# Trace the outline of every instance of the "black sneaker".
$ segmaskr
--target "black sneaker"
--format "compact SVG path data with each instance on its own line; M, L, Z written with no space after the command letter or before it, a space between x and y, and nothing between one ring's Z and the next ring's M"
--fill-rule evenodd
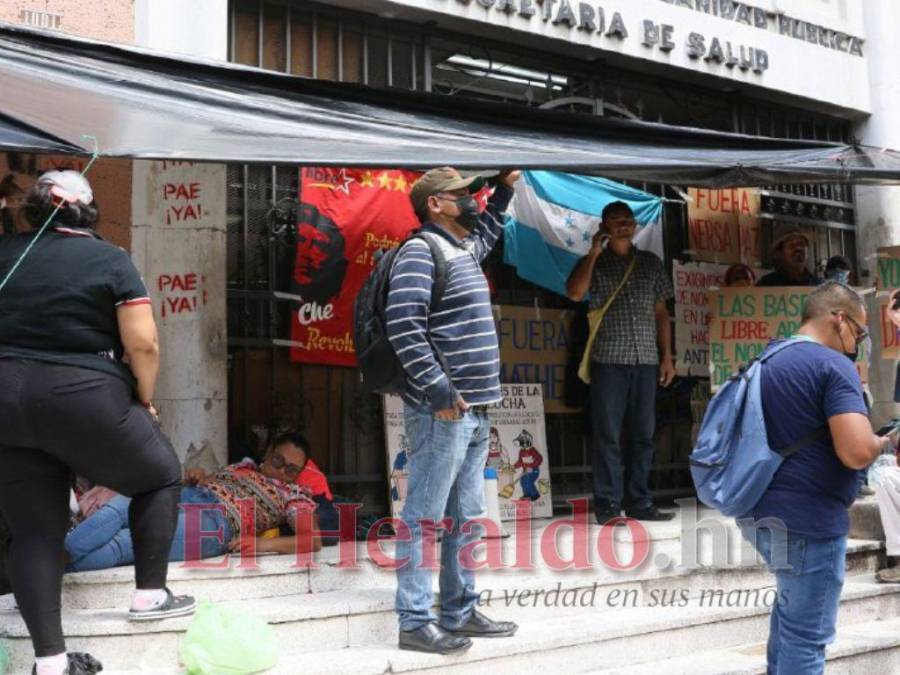
M675 518L675 513L671 512L666 512L660 511L654 504L646 507L634 509L626 509L625 513L627 517L642 521L669 521Z
M595 516L598 524L603 525L612 520L621 516L621 508L617 505L613 504L609 504L595 512Z
M65 671L65 675L93 675L98 672L103 670L103 664L89 654L77 652L69 652L67 655L67 666ZM36 675L36 664L32 670L32 675Z
M192 596L174 596L170 590L166 588L167 599L163 604L156 607L144 610L140 610L130 609L128 616L130 621L142 621L159 620L191 615L195 612L196 606L196 602Z

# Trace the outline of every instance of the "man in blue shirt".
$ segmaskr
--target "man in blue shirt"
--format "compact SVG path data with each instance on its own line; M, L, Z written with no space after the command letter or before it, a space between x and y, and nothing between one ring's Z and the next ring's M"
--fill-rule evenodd
M787 457L749 517L740 521L745 537L754 544L775 574L779 599L772 609L768 647L768 672L785 675L809 675L824 672L825 647L834 639L836 618L843 581L849 520L848 511L856 492L857 471L870 465L891 441L872 433L860 381L854 366L858 346L867 338L867 315L863 299L850 287L830 280L809 293L801 327L793 339L800 343L773 356L762 369L761 391L769 443L774 448L786 448L805 438L797 452Z
M480 177L463 178L455 169L445 167L429 170L413 186L410 196L415 212L423 224L422 233L439 246L447 263L447 284L442 296L431 307L435 262L428 244L415 237L403 245L392 266L386 313L387 336L408 377L404 400L404 423L408 442L408 492L401 516L410 536L398 538L396 553L398 562L396 606L400 627L399 645L401 649L447 654L463 651L471 647L470 637L506 637L518 630L514 622L492 621L475 609L478 598L472 566L461 564L459 552L468 550L481 532L468 521L485 516L483 473L488 453L489 428L488 406L502 400L499 377L500 358L488 284L480 266L502 234L502 212L506 210L520 172L501 172L486 210L482 214L473 195L484 184ZM441 543L440 576L441 620L433 614L432 571L424 561L424 551L434 549L435 524L450 519Z

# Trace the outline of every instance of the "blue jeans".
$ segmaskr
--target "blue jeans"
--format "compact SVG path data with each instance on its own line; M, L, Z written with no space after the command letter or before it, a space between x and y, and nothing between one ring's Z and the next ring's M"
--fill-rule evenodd
M531 498L535 500L540 498L540 492L536 485L538 479L540 475L538 470L533 470L533 471L522 473L521 482L523 496L527 498Z
M66 535L65 548L70 560L65 571L75 572L101 569L132 564L134 560L134 552L131 534L128 524L128 512L131 499L120 495L112 499ZM222 529L222 540L218 542L217 535L207 534L200 541L201 558L215 557L226 552L232 536L231 528L223 510L210 508L201 510L200 529L204 534ZM179 508L176 530L168 558L170 562L184 560L186 544L185 509ZM182 487L179 504L219 504L218 499L207 489L200 487Z
M768 675L815 675L824 673L826 646L834 640L837 615L844 578L847 537L825 538L811 538L798 534L761 528L742 527L743 536L754 545L775 575L778 599L772 608L767 653Z
M396 551L397 561L406 561L397 571L396 609L401 631L413 630L437 619L433 612L432 570L422 565L423 550L434 550L434 528L422 527L420 521L436 523L446 517L453 519L452 529L445 530L441 541L440 567L441 625L450 629L458 628L468 621L478 599L473 570L464 568L459 559L459 551L480 537L481 528L475 528L467 534L460 533L460 526L467 521L485 516L483 473L488 451L489 423L487 413L468 411L459 420L447 421L434 418L428 406L404 407L404 425L410 447L408 454L408 492L401 518L410 530L410 541L397 540Z
M593 363L591 369L592 466L595 509L599 512L606 508L620 508L624 504L625 508L642 509L652 505L652 495L649 488L649 478L655 450L654 440L658 367L651 365L616 365ZM625 479L626 475L628 479L626 495ZM625 444L622 448L623 429Z

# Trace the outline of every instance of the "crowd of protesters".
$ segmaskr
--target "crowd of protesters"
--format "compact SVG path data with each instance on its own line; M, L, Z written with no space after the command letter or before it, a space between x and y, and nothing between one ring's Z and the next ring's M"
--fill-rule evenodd
M152 401L160 357L150 297L127 253L103 241L94 230L100 215L88 181L72 170L44 173L28 194L23 209L30 231L0 238L0 404L0 515L10 533L9 574L16 600L33 640L37 675L96 672L101 665L91 655L66 652L60 616L61 578L65 570L74 572L134 564L136 586L127 616L137 622L192 614L195 600L166 589L168 562L216 556L248 547L258 552L295 553L320 550L320 532L339 530L332 494L305 438L291 432L274 437L258 464L249 458L209 474L197 469L184 471L161 427ZM400 648L446 655L467 650L475 638L513 637L516 623L490 619L478 610L474 571L461 563L459 552L474 542L480 530L462 525L485 514L483 471L489 454L489 406L501 400L499 351L488 283L480 266L502 235L504 213L521 172L505 171L494 177L486 211L475 201L486 180L445 167L426 172L414 185L409 198L422 223L421 236L404 242L390 272L386 316L387 336L406 375L404 410L408 481L401 519L411 534L397 543L397 606ZM774 271L758 279L747 265L733 265L725 274L725 286L812 286L791 354L772 356L763 381L767 431L774 448L805 440L783 464L743 530L775 572L777 587L793 602L773 607L768 648L770 673L821 673L825 646L832 640L844 573L849 506L859 491L862 471L893 446L893 438L872 434L866 401L853 361L868 337L866 304L851 285L855 275L850 260L837 255L826 262L823 281L810 270L808 237L792 230L773 242ZM590 328L579 374L589 384L595 520L602 526L623 516L644 521L668 521L676 514L657 509L650 487L657 391L675 380L670 313L673 285L660 258L635 246L636 220L627 203L608 203L589 251L574 267L565 289L572 300L587 300ZM880 475L876 491L891 556L900 556L900 467ZM422 551L438 534L426 525L447 518L452 524L441 536L440 613L433 612L432 572L421 564ZM70 477L74 472L94 486L81 497L79 524L70 531ZM441 251L448 277L443 296L433 303L434 245ZM199 509L198 531L221 533L191 542L187 517L192 505ZM777 518L789 536L782 542L752 523ZM880 581L900 582L899 564L878 573ZM241 502L253 503L249 526ZM900 329L900 309L888 313Z

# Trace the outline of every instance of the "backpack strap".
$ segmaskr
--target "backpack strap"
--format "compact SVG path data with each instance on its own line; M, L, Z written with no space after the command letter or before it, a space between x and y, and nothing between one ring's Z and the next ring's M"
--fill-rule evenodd
M439 243L430 235L419 230L412 235L409 239L419 239L425 242L428 246L435 266L429 311L432 312L436 309L445 292L449 276L449 266L447 260Z
M791 456L804 446L819 440L827 435L827 432L825 428L817 428L802 437L786 448L776 451L785 459Z
M791 456L805 446L827 436L827 428L819 428L811 431L787 447L775 450L785 459ZM772 348L769 352L759 358L760 363L763 363L782 350L795 345L809 341L802 339L786 339L781 343Z
M733 379L746 378L749 370L753 365L757 363L761 364L765 362L770 358L784 349L808 341L796 339L786 339L773 347L768 351L752 359L748 362L739 367L738 371L731 376L729 380Z
M808 340L802 339L786 339L773 347L767 352L756 358L760 363L763 363L776 354L787 348L808 342Z

